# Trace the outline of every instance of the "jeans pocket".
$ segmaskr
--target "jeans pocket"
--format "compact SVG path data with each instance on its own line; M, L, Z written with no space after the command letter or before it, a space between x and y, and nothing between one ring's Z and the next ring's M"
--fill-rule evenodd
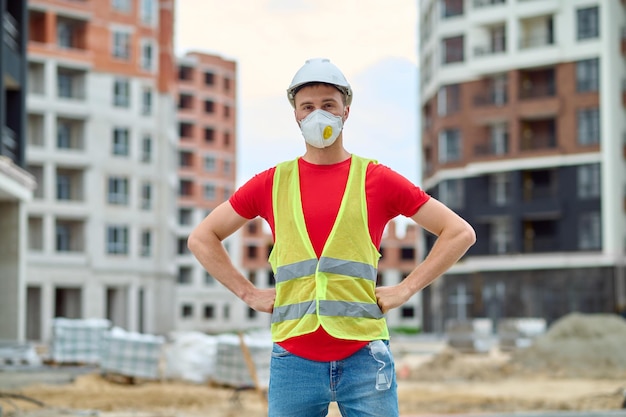
M376 373L375 384L376 390L382 391L387 390L391 387L393 374L393 364L388 344L381 340L376 340L369 343L368 347L369 347L371 356L375 359L378 364L378 368Z
M286 357L291 355L292 354L276 343L274 343L272 348L271 357L273 358L277 358Z

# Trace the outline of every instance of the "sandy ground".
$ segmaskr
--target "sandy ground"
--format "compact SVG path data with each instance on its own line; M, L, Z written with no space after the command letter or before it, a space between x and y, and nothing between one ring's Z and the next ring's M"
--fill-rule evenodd
M401 415L407 417L420 415L549 411L604 411L624 409L626 388L626 321L611 315L590 316L572 315L554 324L546 334L536 339L530 348L502 353L497 347L485 353L461 353L439 340L392 340L391 347L396 361ZM233 388L176 381L128 381L101 375L95 368L67 383L45 383L41 380L10 390L0 388L0 416L59 417L64 409L72 415L112 417L261 417L267 415L264 393L253 390L237 391ZM37 405L22 399L1 397L3 393L23 396L43 403ZM333 403L328 415L332 417L341 416Z
M519 370L510 364L510 356L503 354L462 354L446 350L438 355L438 362L422 354L406 354L397 359L401 415L470 413L549 410L616 410L621 408L626 379L614 378L568 378ZM95 372L78 376L72 384L36 384L9 391L46 403L44 408L16 398L8 402L1 400L5 415L11 415L14 411L31 417L57 415L62 410L71 410L72 414L89 415L89 410L97 411L99 415L116 416L135 416L232 417L236 416L257 417L266 416L266 405L261 393L253 390L237 391L230 387L217 387L210 384L195 384L173 381L137 381L133 385ZM329 412L330 417L341 416L333 403Z

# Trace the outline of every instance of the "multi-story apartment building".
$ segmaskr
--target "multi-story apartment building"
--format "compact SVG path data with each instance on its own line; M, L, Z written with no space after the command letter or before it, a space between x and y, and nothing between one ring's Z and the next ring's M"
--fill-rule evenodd
M25 111L26 79L27 6L25 1L0 0L0 11L2 19L2 29L0 33L0 205L0 318L0 340L24 340L25 305L26 225L26 203L31 199L35 183L34 178L24 170L25 130L26 115Z
M393 221L388 224L381 242L377 285L394 285L401 282L415 267L419 256L419 243L421 239L421 231L415 224L404 224L404 230L400 230L403 225L398 221ZM252 220L242 229L241 244L242 249L241 258L241 267L245 276L259 288L272 288L275 284L274 275L268 261L269 255L273 246L273 239L267 225L263 219L258 218ZM387 315L388 326L392 329L422 329L422 314L423 308L421 294L418 293L400 308L390 311ZM269 328L270 323L270 315L256 313L253 309L247 309L249 326Z
M35 340L50 340L53 317L82 318L109 318L114 325L133 331L160 333L173 329L175 276L174 259L174 224L176 183L174 159L176 144L173 86L175 62L173 56L173 0L31 0L29 4L27 131L28 147L26 155L27 167L39 184L28 207L27 338Z
M626 2L591 0L421 0L419 6L423 172L425 188L468 220L477 231L477 243L450 273L426 291L429 327L439 331L445 319L472 317L492 318L529 316L544 317L550 322L571 311L590 312L626 311L626 97L622 91L626 78ZM434 240L427 238L427 248Z
M180 58L177 63L178 72L176 90L177 97L178 155L178 210L176 231L177 247L176 329L184 331L203 331L212 333L250 326L246 319L245 304L235 302L236 298L201 267L187 248L187 238L192 229L212 210L230 197L236 185L236 73L237 69L236 62L213 55L191 52ZM237 234L226 239L225 246L234 259L238 258L239 248Z

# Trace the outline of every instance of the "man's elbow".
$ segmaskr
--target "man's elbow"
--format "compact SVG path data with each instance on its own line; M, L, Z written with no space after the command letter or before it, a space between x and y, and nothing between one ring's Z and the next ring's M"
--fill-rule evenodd
M202 244L199 237L198 237L196 233L192 232L188 237L187 242L187 247L191 253L196 254L198 249Z
M460 233L463 241L468 249L475 244L476 240L476 234L474 229L469 223L465 222L464 221L465 224L462 231Z

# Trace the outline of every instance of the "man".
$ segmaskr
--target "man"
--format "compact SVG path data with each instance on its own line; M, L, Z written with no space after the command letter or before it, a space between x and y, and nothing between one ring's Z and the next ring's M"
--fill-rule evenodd
M335 401L344 417L398 417L397 386L384 313L404 303L451 267L476 240L472 227L452 211L396 172L376 162L350 154L343 145L343 125L348 118L353 94L349 84L339 69L327 59L310 59L295 74L287 94L305 141L306 151L302 157L282 163L255 176L206 217L191 234L188 241L189 248L208 272L253 309L272 314L272 338L274 343L270 368L269 417L299 417L326 416L330 402ZM375 287L380 243L385 225L397 215L404 215L439 237L428 255L399 285ZM262 216L270 225L274 238L270 260L276 281L275 289L258 289L234 268L221 242L251 219Z

